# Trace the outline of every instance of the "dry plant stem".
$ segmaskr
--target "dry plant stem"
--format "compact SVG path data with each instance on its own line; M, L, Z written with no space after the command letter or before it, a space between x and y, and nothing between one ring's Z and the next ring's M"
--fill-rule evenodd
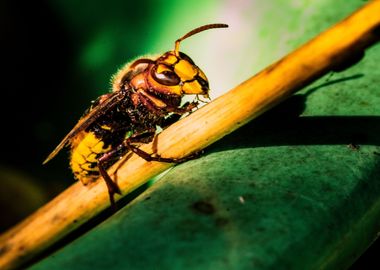
M293 93L312 81L350 60L350 56L360 54L366 48L378 40L380 33L380 0L369 3L352 15L279 61L194 113L171 126L158 136L154 146L150 144L142 148L150 152L154 148L165 157L182 157L207 146L246 123L280 102ZM21 265L47 248L98 213L109 206L108 193L104 181L98 181L90 187L84 187L79 182L73 185L49 203L15 227L0 237L0 269L13 269ZM153 162L147 162L133 154L128 161L121 165L117 172L117 177L119 185L123 194L127 194L141 185L154 176L174 165L172 164Z

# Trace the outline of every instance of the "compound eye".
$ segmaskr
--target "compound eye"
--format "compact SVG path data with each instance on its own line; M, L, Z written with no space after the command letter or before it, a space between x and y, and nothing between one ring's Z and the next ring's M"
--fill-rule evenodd
M171 86L179 85L181 81L177 74L168 67L166 65L160 64L159 65L153 68L152 71L152 75L155 80L162 85Z

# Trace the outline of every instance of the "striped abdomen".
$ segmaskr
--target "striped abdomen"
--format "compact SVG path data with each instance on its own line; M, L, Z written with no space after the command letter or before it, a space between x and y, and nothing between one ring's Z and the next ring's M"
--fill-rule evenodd
M72 144L70 166L74 174L75 178L79 180L84 184L86 184L94 180L99 177L98 160L103 154L111 150L111 146L106 144L99 138L97 138L93 132L82 132L78 137Z

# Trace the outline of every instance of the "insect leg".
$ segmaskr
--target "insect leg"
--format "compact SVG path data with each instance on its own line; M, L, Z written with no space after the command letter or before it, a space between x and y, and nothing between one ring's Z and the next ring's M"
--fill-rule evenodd
M183 115L183 114L191 112L192 110L198 106L198 102L194 101L190 103L189 102L185 103L182 107L175 107L167 108L167 110L176 114Z
M188 156L180 158L166 158L159 156L161 155L154 154L150 154L144 151L133 145L129 139L128 139L123 142L123 143L128 149L147 161L150 162L150 161L154 161L172 163L181 163L198 157L200 153L201 152L197 152Z
M111 205L115 206L114 195L115 194L121 194L121 191L119 187L116 182L113 181L109 175L106 170L106 165L109 161L113 160L119 155L120 151L122 151L126 149L123 145L120 145L114 149L102 155L98 160L98 167L100 175L102 176L107 186Z
M107 172L107 166L110 162L115 160L115 158L119 157L121 153L123 153L130 149L129 147L122 143L109 152L103 154L98 160L98 167L100 175L102 176L107 186L109 194L110 201L112 206L115 206L114 194L121 194L121 190L115 181L113 181ZM148 132L139 134L134 134L130 139L131 141L135 141L147 143L153 140L154 134L155 129L153 130L149 130Z
M186 102L182 107L178 108L171 108L168 110L174 112L168 117L163 120L161 124L160 122L160 126L164 129L169 126L176 122L181 118L183 114L190 112L196 107L197 107L198 103L196 102L190 102L192 103Z

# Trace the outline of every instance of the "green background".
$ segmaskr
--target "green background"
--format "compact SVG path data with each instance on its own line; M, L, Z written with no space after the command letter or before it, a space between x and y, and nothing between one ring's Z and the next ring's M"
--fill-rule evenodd
M378 45L369 50L362 62L347 70L321 79L273 110L209 147L201 158L177 166L115 215L89 230L82 236L76 235L54 248L57 252L35 265L32 269L231 269L309 269L316 268L345 269L376 237L379 213L380 113L379 69L380 49ZM229 24L230 28L206 31L185 41L180 46L204 71L209 78L212 98L217 97L351 13L367 1L232 1L223 1L79 1L37 1L21 4L5 1L0 11L4 64L8 69L4 75L2 116L3 120L1 173L2 183L0 204L4 218L1 223L3 230L41 205L73 182L64 152L43 168L40 163L76 122L91 100L108 91L110 77L124 63L143 55L160 54L173 48L175 40L190 30L203 24L219 22Z

